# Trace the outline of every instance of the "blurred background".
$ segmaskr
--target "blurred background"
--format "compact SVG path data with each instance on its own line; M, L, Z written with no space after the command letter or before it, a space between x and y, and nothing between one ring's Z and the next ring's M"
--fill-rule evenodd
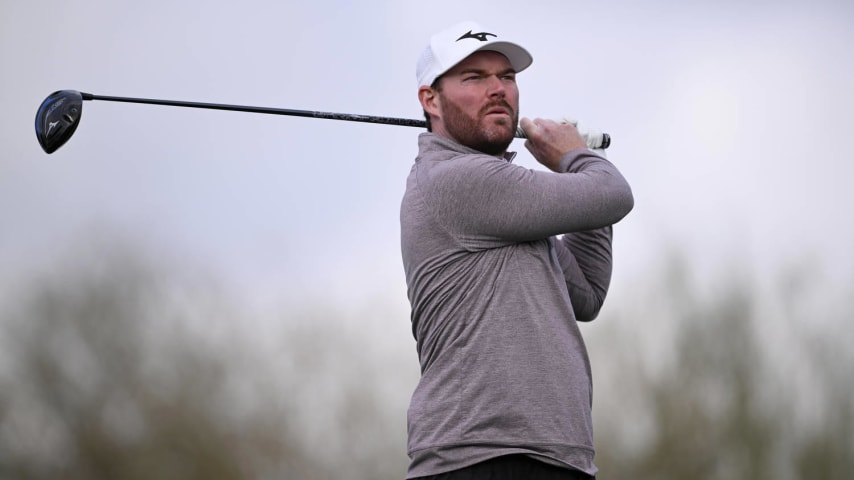
M637 207L615 230L615 275L606 305L596 322L582 326L593 363L595 428L600 478L843 479L854 470L854 401L852 395L854 289L852 155L847 147L854 106L854 5L843 1L671 2L482 1L460 2L232 2L0 1L0 63L4 112L0 117L0 478L393 479L406 474L406 409L419 372L399 251L399 203L416 149L418 129L165 107L87 102L75 138L51 156L40 151L32 123L40 102L54 90L420 118L413 65L430 34L460 20L474 19L529 48L536 61L519 78L522 116L557 118L569 116L614 136L608 155L633 185ZM518 163L538 169L520 141Z

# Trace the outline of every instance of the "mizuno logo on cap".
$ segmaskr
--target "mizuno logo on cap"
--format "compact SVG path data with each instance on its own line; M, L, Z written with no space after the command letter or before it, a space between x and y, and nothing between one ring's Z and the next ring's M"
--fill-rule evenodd
M473 34L471 30L470 30L457 39L458 42L463 39L470 38L476 39L482 42L488 41L487 36L497 37L497 35L491 33L483 32Z

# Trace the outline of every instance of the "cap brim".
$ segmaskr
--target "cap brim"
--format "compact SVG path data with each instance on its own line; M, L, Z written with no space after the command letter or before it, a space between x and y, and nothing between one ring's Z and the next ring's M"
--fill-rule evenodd
M504 41L494 41L474 51L495 51L500 53L507 57L514 69L517 73L523 71L531 65L533 60L532 56L527 50L515 43Z

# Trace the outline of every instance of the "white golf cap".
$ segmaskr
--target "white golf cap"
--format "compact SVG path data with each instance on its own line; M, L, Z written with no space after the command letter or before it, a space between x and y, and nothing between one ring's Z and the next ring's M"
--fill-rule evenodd
M516 72L520 72L532 64L532 55L526 49L515 43L500 39L498 35L476 23L471 21L467 21L455 25L432 36L429 44L424 50L418 60L416 68L418 87L432 85L437 78L476 51L489 50L499 52L506 56Z

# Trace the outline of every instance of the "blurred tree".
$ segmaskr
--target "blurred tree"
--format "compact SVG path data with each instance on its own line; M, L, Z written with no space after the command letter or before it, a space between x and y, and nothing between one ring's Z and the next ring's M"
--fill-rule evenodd
M255 320L237 312L213 286L197 277L188 282L157 268L140 253L116 248L51 269L47 276L4 298L0 316L0 479L167 479L326 478L345 472L348 478L372 478L377 472L399 477L404 464L382 449L388 444L369 437L373 433L381 433L388 413L375 406L370 380L378 378L358 355L345 355L349 370L328 361L330 351L340 355L350 347L332 338L313 343L304 335L286 335L287 343L279 346L281 356L300 362L299 375L276 371L273 350L255 350L241 329ZM306 439L313 435L307 430L327 416L333 419L325 445L328 451L313 449ZM342 372L361 376L337 379L348 386L334 390L332 400L310 396ZM345 447L362 454L342 458ZM357 465L346 462L359 457Z
M791 307L808 297L792 291L776 292L769 302L786 308L768 308L761 291L741 271L733 269L704 292L691 277L686 263L674 256L660 282L652 282L638 297L644 300L626 307L616 324L596 333L592 349L607 341L608 354L603 354L597 377L613 376L605 385L607 411L597 411L597 460L604 478L629 479L794 479L798 478L847 479L854 470L853 425L854 402L844 373L854 367L850 356L839 356L845 349L839 338L825 333L809 336L805 327L816 319L801 317L794 312L815 312L815 309ZM807 366L810 382L804 384L790 365ZM844 319L854 308L840 302L838 314ZM635 432L637 424L644 426L631 442L622 437L628 432ZM817 388L802 401L805 388ZM795 422L800 417L813 418L812 422ZM646 352L635 343L648 342Z
M419 371L410 338L399 339L406 349L388 349L379 332L406 316L384 305L344 313L314 300L265 318L243 312L226 294L189 267L176 274L136 249L100 245L96 253L74 254L72 262L48 268L45 274L0 297L0 479L84 479L384 479L402 478L405 470L405 407ZM765 295L738 269L700 286L691 277L687 262L675 258L664 271L613 298L602 318L585 328L594 367L597 461L604 479L847 479L854 470L854 404L849 377L854 358L847 346L853 295L838 303L812 294L816 281L782 281L780 289ZM816 278L797 271L790 278Z

